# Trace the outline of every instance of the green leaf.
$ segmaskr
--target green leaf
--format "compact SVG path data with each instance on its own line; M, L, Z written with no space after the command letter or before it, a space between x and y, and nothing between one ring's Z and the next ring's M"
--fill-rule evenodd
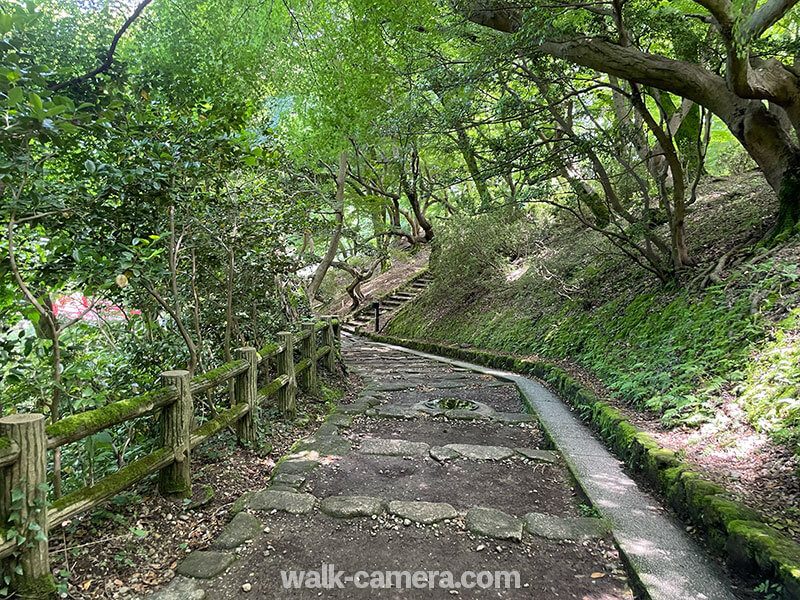
M36 112L41 112L43 108L42 100L38 94L31 92L29 95L29 100L31 104Z
M10 107L15 106L22 102L24 98L24 93L22 87L12 87L8 92L7 105Z
M0 15L0 34L4 34L8 33L11 29L13 24L12 16L10 14L4 13Z
M91 160L87 159L84 163L84 167L89 174L92 174L96 172L96 167L95 163Z

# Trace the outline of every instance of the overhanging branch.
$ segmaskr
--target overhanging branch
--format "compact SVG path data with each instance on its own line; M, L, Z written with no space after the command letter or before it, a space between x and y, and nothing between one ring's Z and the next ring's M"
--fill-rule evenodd
M48 87L52 91L56 91L91 78L99 74L107 71L113 63L114 55L117 46L120 40L126 31L140 15L145 8L153 1L151 0L143 0L136 8L129 18L123 24L112 39L112 42L106 54L106 57L101 65L87 73Z

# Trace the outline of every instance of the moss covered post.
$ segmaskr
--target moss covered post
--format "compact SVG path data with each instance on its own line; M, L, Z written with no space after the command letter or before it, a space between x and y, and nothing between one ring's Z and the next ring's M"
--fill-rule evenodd
M248 364L248 369L235 378L234 387L234 404L249 404L249 410L236 424L237 437L240 444L256 444L256 435L255 412L257 404L258 353L254 347L243 347L235 350L234 355L236 359L245 360Z
M329 347L329 351L325 358L325 364L328 371L332 373L335 371L336 365L336 344L333 323L333 316L326 316L325 319L327 325L323 332L323 344Z
M175 461L159 472L159 492L163 495L170 498L182 498L191 497L192 491L190 460L190 438L193 419L193 404L190 386L191 380L189 372L184 370L176 370L162 373L162 381L165 386L174 387L176 391L176 401L165 408L162 413L161 420L161 446L173 448L175 452Z
M19 446L20 452L17 461L2 470L0 477L0 519L18 532L25 540L20 543L12 560L16 563L10 565L10 584L18 597L39 599L54 597L56 589L50 569L47 537L48 533L47 512L47 443L44 414L12 414L0 419L0 434L15 442Z
M278 405L284 417L293 419L296 413L295 400L297 386L294 367L294 354L293 337L291 333L283 331L277 334L283 349L277 356L277 372L278 376L287 376L287 381L286 385L282 386L278 392Z
M300 374L300 379L299 383L302 390L309 394L316 395L318 391L316 349L317 349L316 338L316 331L314 323L305 323L302 327L306 336L302 339L301 346L301 352L302 360L306 360L308 365L306 369Z

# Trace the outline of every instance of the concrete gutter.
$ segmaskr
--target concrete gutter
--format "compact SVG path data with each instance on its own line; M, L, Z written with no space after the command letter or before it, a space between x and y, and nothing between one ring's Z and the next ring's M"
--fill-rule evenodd
M460 367L515 383L557 450L561 453L576 480L592 504L612 525L612 535L642 592L652 600L732 600L736 598L724 582L724 576L716 563L687 535L682 524L665 513L659 502L643 491L624 471L621 464L561 400L536 381L516 374L385 343L370 343Z

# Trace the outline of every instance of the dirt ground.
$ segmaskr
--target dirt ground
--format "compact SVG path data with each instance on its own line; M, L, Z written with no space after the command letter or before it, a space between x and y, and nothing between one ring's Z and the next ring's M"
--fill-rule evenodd
M544 440L538 425L534 423L511 426L487 421L471 422L451 420L444 423L439 419L396 420L392 419L374 420L359 417L353 423L354 439L366 437L404 439L417 442L424 442L430 445L442 445L454 443L493 445L512 447L543 448Z
M345 599L371 598L386 599L404 598L440 600L454 598L624 600L632 598L617 552L609 539L586 542L557 542L535 538L516 544L486 540L469 534L458 521L434 526L405 525L391 517L348 520L334 519L319 514L294 517L282 514L260 515L269 530L252 543L224 577L216 579L206 589L206 600L226 600L230 598L278 599L336 598ZM509 589L357 589L352 585L339 589L283 589L281 570L318 570L323 563L335 565L336 569L352 575L359 571L451 571L459 581L464 571L518 571L520 587ZM244 593L241 587L248 582L253 591ZM324 533L324 544L319 536Z
M517 460L507 460L499 462L481 462L461 460L438 463L432 459L374 456L354 453L324 465L311 474L307 483L312 493L318 497L337 495L367 495L392 500L415 500L450 503L457 509L466 509L475 506L488 506L519 516L532 511L562 516L579 516L579 498L563 466L547 464L525 464Z

